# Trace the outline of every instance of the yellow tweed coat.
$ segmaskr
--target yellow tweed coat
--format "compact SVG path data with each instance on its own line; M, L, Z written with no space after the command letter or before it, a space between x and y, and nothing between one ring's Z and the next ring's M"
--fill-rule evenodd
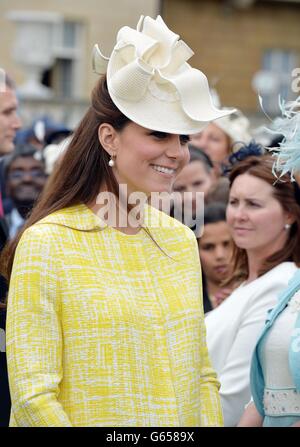
M53 213L25 231L17 248L9 291L7 325L7 354L12 406L11 426L222 426L222 417L218 392L219 384L208 357L202 304L200 270L196 241L192 232L180 223L151 207L146 207L145 223L156 243L143 228L135 235L127 235L104 224L89 208L82 204Z

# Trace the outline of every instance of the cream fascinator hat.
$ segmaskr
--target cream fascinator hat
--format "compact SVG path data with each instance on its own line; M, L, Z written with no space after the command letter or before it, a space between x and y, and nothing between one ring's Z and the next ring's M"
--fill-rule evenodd
M186 62L194 53L179 37L168 28L159 15L156 20L142 15L135 30L127 26L121 28L117 35L117 41L109 59L103 55L96 44L93 51L93 69L98 74L107 74L108 91L114 103L122 113L134 122L146 128L169 133L184 134L191 134L199 132L208 122L230 114L233 110L218 110L213 104L206 76L199 70L193 68Z
M250 123L248 119L240 110L236 110L235 112L230 115L216 120L214 124L221 128L231 139L233 143L237 143L248 144L252 138L250 134Z

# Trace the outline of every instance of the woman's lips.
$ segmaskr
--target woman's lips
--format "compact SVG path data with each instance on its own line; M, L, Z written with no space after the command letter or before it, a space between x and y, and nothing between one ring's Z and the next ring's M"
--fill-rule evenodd
M235 233L238 234L242 235L247 233L253 230L251 230L251 229L239 227L235 227L234 230Z
M221 274L222 273L226 273L228 270L228 266L226 265L222 265L214 267L214 269L217 273Z

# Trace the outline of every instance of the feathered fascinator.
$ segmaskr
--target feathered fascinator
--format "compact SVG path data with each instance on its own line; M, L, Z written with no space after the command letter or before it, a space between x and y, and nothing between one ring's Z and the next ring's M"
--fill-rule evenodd
M228 162L223 166L223 171L225 175L228 175L232 169L235 165L237 163L251 156L260 156L264 154L264 150L262 146L253 140L251 140L249 144L245 144L241 147L237 151L232 153L228 158Z
M268 148L273 151L276 160L273 167L274 176L278 177L278 172L280 177L289 172L291 176L291 180L294 180L294 173L300 173L300 96L294 101L285 103L283 100L280 104L280 108L283 116L274 120L271 132L278 134L282 134L284 138L277 148Z

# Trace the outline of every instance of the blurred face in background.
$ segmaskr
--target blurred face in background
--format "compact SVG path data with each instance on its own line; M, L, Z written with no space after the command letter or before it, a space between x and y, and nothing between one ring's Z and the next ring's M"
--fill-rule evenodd
M198 240L199 252L203 271L207 279L214 284L219 284L229 276L230 270L230 263L232 252L232 239L228 225L225 220L220 222L207 224L205 225L203 235Z
M4 92L0 92L0 155L4 155L9 153L13 151L14 147L14 141L16 134L17 130L21 127L21 121L17 114L17 110L18 104L16 96L14 91L6 86L6 90Z
M219 172L221 163L224 161L229 154L230 150L230 139L228 135L219 127L213 123L209 123L200 133L190 136L192 144L200 148L209 156L213 163L217 172Z
M283 248L288 236L288 233L284 225L293 223L293 217L284 211L281 204L273 195L274 189L270 184L263 180L254 176L245 173L236 177L231 187L229 201L227 208L227 221L229 225L232 236L237 246L248 251L257 251L265 253L267 257L279 250Z
M204 163L200 161L196 160L186 165L179 174L176 178L173 186L173 190L182 194L182 195L186 192L191 192L191 203L188 205L192 207L192 211L195 212L196 210L196 192L203 192L205 196L210 190L215 183L215 177L213 171L206 167Z
M44 170L44 166L42 162L37 160L31 156L21 156L12 161L8 169L7 176L7 193L17 205L23 205L29 208L33 205L44 187L47 178Z

